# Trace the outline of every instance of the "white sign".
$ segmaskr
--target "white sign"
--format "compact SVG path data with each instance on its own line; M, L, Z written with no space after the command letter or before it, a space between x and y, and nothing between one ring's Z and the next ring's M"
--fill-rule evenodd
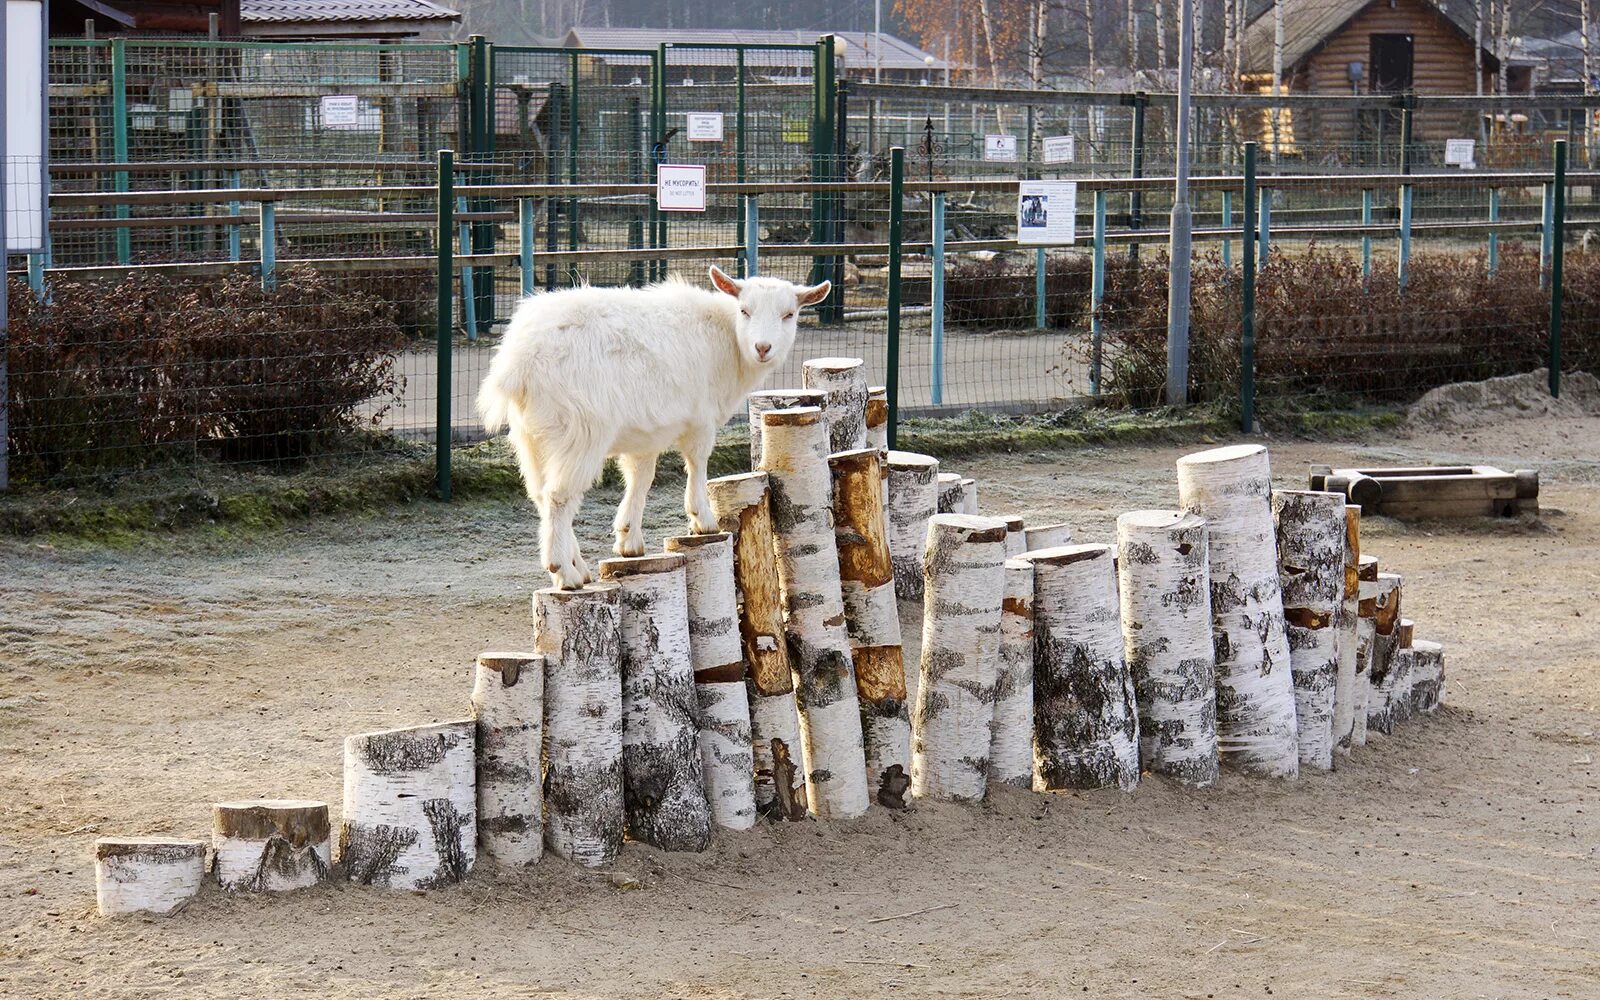
M984 161L1015 162L1017 158L1017 137L1013 135L990 134L984 137Z
M45 244L45 186L44 105L45 72L43 3L32 0L7 0L4 24L4 162L0 182L4 187L4 245L11 253L42 252Z
M724 138L724 115L720 112L692 112L687 114L687 139L691 142L721 142Z
M1075 137L1071 135L1045 137L1043 140L1042 157L1044 163L1070 163L1075 161Z
M321 97L321 122L324 129L354 129L360 126L361 120L360 102L355 95L326 95Z
M1023 181L1019 186L1017 217L1017 243L1028 245L1063 245L1075 242L1076 194L1077 184L1073 181Z
M704 165L682 165L660 164L657 168L657 206L661 211L706 212L706 169Z
M1445 144L1445 164L1457 166L1464 168L1472 168L1475 164L1475 139L1446 139Z

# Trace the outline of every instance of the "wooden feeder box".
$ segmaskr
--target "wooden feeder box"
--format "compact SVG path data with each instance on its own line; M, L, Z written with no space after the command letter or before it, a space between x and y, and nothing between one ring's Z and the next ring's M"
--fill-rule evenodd
M1538 512L1539 473L1533 470L1504 471L1488 466L1401 467L1356 469L1313 466L1310 472L1310 489L1343 493L1366 514L1409 520L1486 516L1507 516Z

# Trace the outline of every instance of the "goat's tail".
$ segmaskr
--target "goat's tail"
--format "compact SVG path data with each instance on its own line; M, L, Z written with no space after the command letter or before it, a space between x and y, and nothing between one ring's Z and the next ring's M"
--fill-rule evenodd
M507 384L507 379L514 379L518 372L518 366L502 363L498 353L476 397L476 408L487 434L496 434L509 427L509 414L512 407L519 405L524 396L524 387L519 384Z

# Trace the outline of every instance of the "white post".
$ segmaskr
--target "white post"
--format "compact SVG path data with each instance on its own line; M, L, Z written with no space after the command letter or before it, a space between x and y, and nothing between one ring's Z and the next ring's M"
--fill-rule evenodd
M763 427L761 415L769 411L805 407L815 407L826 409L827 393L820 390L804 389L768 389L750 393L747 399L747 405L750 439L750 468L757 471L761 459Z
M319 801L291 800L250 800L215 803L213 807L212 845L215 857L214 871L219 885L227 891L268 892L287 891L315 886L327 877L331 863L330 830L327 804Z
M543 706L545 675L545 658L534 654L489 652L478 655L471 701L477 728L477 797L478 843L483 853L506 865L526 865L538 862L543 854Z
M1004 543L1006 558L1012 558L1019 556L1029 548L1026 541L1024 520L1019 517L1002 517L1006 525L1006 535Z
M1032 564L1024 560L1007 558L1004 563L1004 586L1000 625L1000 644L989 760L989 782L1031 790L1033 785L1034 679L1034 637L1033 620L1034 572Z
M889 477L888 516L890 549L894 569L896 595L902 599L920 599L923 587L923 555L926 546L928 521L937 511L937 491L938 461L930 456L902 451L889 451L888 455Z
M867 436L867 446L886 452L889 446L887 437L888 411L887 388L883 386L869 386L865 420Z
M176 912L198 894L205 875L206 841L160 837L100 837L95 842L95 872L98 913L105 917L137 913L164 915Z
M1024 528L1025 551L1065 546L1072 543L1072 531L1068 524L1060 522Z
M1412 649L1416 679L1413 688L1413 709L1419 713L1432 714L1444 702L1444 678L1443 647L1440 643L1423 640L1413 640Z
M1398 574L1379 572L1376 580L1363 589L1363 599L1371 598L1374 602L1374 632L1369 680L1370 699L1367 711L1368 730L1387 735L1392 735L1394 718L1392 703L1395 681L1391 668L1395 652L1398 647L1396 633L1400 618L1402 580Z
M827 397L822 411L829 431L830 452L835 453L868 448L866 421L869 390L864 362L858 358L829 357L805 360L802 370L802 383L807 390L824 392Z
M1333 767L1335 692L1340 661L1338 618L1345 590L1346 497L1339 493L1278 489L1272 492L1273 515L1277 530L1279 573L1295 694L1299 764L1327 771Z
M962 485L963 478L960 474L940 471L936 477L937 488L936 513L965 513L961 509L965 492Z
M474 863L476 851L475 723L470 719L349 736L344 743L344 796L340 856L351 881L406 890L435 888L462 881Z

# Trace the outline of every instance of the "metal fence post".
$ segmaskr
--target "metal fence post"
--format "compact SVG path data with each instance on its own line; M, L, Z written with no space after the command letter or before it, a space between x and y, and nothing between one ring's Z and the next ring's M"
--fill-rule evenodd
M1260 187L1257 192L1258 236L1259 245L1257 267L1264 267L1268 264L1271 246L1271 202L1272 190Z
M759 275L759 255L760 221L758 196L751 195L741 197L744 227L743 236L744 260L746 276L754 277Z
M1257 187L1256 179L1257 145L1254 141L1244 144L1244 195L1245 217L1243 229L1241 308L1240 403L1241 428L1246 434L1254 430L1255 362L1255 291L1257 260L1253 244Z
M236 262L241 261L242 253L241 228L238 224L228 225L229 261ZM239 171L234 170L227 173L229 187L235 189L239 188L241 183L241 175ZM241 209L240 202L231 200L228 204L229 215L237 217L240 213Z
M899 395L899 345L901 289L904 162L904 147L896 146L890 149L889 257L888 265L886 389L888 413L887 438L890 449L897 447L897 438Z
M580 68L578 50L573 50L570 55L570 85L568 94L567 129L567 184L576 185L579 180L578 148L580 135L579 122L580 107L579 98L579 86ZM580 226L579 213L580 200L574 196L569 198L566 222L568 237L568 250L578 251ZM577 286L580 277L578 264L574 262L568 269L569 286Z
M1563 139L1555 141L1554 160L1552 231L1550 266L1549 387L1553 397L1559 397L1561 382L1561 344L1563 309L1563 277L1566 171L1568 155L1568 141Z
M1036 249L1035 300L1035 327L1042 330L1048 326L1047 305L1047 254L1045 248L1040 247Z
M534 198L519 198L519 248L521 279L521 292L523 296L531 295L535 289L536 220L536 208Z
M126 38L115 37L110 40L111 62L111 82L113 161L126 164L129 160L129 127L126 86ZM127 265L131 258L131 230L124 227L115 231L116 256L119 264ZM113 176L114 190L120 193L129 191L129 172L118 171ZM115 209L117 219L125 219L130 217L129 205L118 203Z
M656 168L664 161L666 154L666 128L667 100L665 75L667 43L659 43L652 59L652 79L649 140L652 152L650 165L651 177L645 182L654 184ZM650 245L654 248L663 248L666 242L666 215L661 211L653 188L649 200ZM652 259L649 266L649 280L654 281L665 278L667 265L665 259Z
M1104 297L1105 285L1107 195L1104 189L1097 189L1094 194L1093 246L1092 257L1090 329L1091 336L1090 392L1097 397L1101 393L1103 338L1100 309Z
M1554 225L1554 208L1553 185L1547 182L1542 187L1540 262L1540 287L1547 287L1552 249L1552 236Z
M437 230L436 375L436 420L435 437L436 459L436 490L440 500L451 500L452 405L453 383L452 368L453 314L453 207L453 150L439 150L438 155Z
M276 234L275 201L263 200L259 204L260 277L262 288L269 291L275 287L276 245Z
M935 405L943 405L945 311L945 260L946 196L944 192L934 192L932 202L931 288L931 402Z
M477 338L477 296L474 270L471 265L463 265L461 269L461 287L463 307L464 325L469 342L475 342ZM473 252L473 240L470 224L466 221L461 221L458 226L460 251L463 256L470 256ZM466 197L459 197L456 201L456 208L463 216L467 214L468 206Z
M834 178L834 117L837 98L836 85L835 35L820 36L814 55L813 92L813 109L811 130L812 150L812 178L819 181L828 181ZM831 240L830 197L824 193L813 193L811 197L812 243L823 244ZM819 310L819 319L825 323L837 322L836 305L843 290L835 287ZM824 256L813 257L812 281L817 282L831 277L831 259Z
M475 34L471 39L471 103L472 157L481 162L489 161L494 149L494 132L491 107L492 82L491 77L492 52L484 36ZM487 281L472 282L470 290L464 285L463 292L473 296L472 306L467 318L468 339L476 340L481 327L485 332L494 321L493 278ZM470 243L463 241L461 248L463 253L492 253L495 241L495 226L489 222L481 220L472 223L470 229ZM484 198L473 199L472 210L486 212L491 206ZM474 183L485 183L491 179L486 171L474 171L470 176Z
M736 47L736 85L735 132L736 182L743 184L746 180L746 123L745 50L743 45ZM736 236L745 239L747 255L750 249L745 213L753 200L742 196L737 201ZM755 272L747 261L741 257L740 264L740 277L754 276Z
M1148 104L1148 95L1141 91L1132 96L1133 109L1131 163L1131 178L1141 179L1144 173L1146 108ZM1142 192L1134 191L1129 198L1129 228L1136 231L1142 227ZM1129 246L1129 259L1137 267L1139 253L1139 244L1135 242Z
M1362 267L1362 273L1364 281L1370 279L1372 255L1372 242L1370 233L1364 233L1361 239ZM1373 191L1365 188L1362 192L1361 221L1364 226L1370 226L1372 222L1373 204Z
M1400 216L1398 258L1398 279L1400 287L1404 288L1408 279L1412 231L1413 187L1409 184L1402 184L1399 194L1400 198L1399 212Z
M1488 234L1487 249L1487 272L1491 277L1496 274L1498 266L1498 233L1492 229ZM1489 222L1498 223L1500 216L1500 193L1498 188L1491 188L1489 194Z

